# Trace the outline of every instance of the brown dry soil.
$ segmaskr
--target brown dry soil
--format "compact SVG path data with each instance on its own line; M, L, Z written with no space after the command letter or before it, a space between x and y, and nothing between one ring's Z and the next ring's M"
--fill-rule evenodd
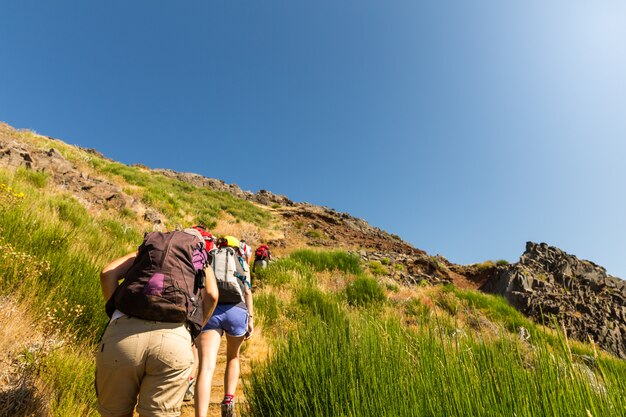
M224 376L226 361L226 344L225 339L223 336L219 352L216 370L212 382L210 405L207 417L221 417L221 411L220 404L223 398L224 392ZM240 355L241 374L246 375L250 373L250 358L246 350L242 347L242 351ZM194 417L194 401L183 403L181 417ZM237 386L236 401L241 404L245 402L245 397L241 377ZM243 343L252 343L252 339Z

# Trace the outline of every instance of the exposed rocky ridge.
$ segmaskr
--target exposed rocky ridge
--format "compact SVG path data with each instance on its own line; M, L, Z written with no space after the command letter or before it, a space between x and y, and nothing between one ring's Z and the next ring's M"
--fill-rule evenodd
M67 191L84 203L87 208L92 207L116 210L131 209L143 216L145 220L158 227L162 222L162 216L152 208L146 206L139 200L125 193L120 186L100 177L92 175L67 159L56 149L52 147L47 150L38 149L23 141L19 140L14 129L0 122L0 167L15 169L21 167L35 171L47 173L52 183L60 189ZM85 150L86 152L101 155L93 150ZM52 138L48 138L53 142L58 140Z
M357 246L361 246L400 255L405 254L425 255L425 252L415 248L398 237L378 228L372 226L363 220L327 207L317 206L304 202L295 202L284 196L265 190L261 190L256 193L245 191L235 184L228 184L218 179L208 178L198 174L190 173L181 173L164 169L155 169L154 172L201 187L205 187L218 191L225 191L236 197L258 204L274 208L276 213L298 228L303 229L304 235L313 246L330 247L342 247L349 248Z
M569 336L586 342L590 338L600 346L626 359L626 281L607 274L604 268L588 261L581 260L545 243L540 244L528 242L524 253L518 263L491 269L491 275L481 287L482 291L503 295L518 309L538 322L549 321L554 318L564 325Z

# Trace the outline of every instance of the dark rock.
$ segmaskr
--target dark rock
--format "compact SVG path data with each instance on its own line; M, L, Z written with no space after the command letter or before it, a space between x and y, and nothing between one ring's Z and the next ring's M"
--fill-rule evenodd
M149 209L145 211L144 216L144 220L150 223L155 224L162 224L163 222L161 214L156 211L157 210L151 209Z
M482 285L481 290L505 296L513 306L537 321L549 323L553 319L564 324L568 334L585 342L590 337L601 347L621 357L626 359L626 331L622 331L626 326L626 297L624 293L625 282L607 274L605 269L591 262L579 259L545 243L539 244L528 242L524 253L518 263L494 269L490 278Z

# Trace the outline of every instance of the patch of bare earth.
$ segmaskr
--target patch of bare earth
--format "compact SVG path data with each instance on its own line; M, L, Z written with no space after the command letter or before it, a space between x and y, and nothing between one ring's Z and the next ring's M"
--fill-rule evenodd
M250 374L251 370L251 361L257 361L262 360L267 357L269 353L269 349L260 327L256 327L253 337L244 343L240 354L241 376L237 387L236 398L236 402L241 405L245 404L245 394L241 378ZM226 345L225 338L222 338L218 357L217 366L213 377L211 391L210 403L207 417L221 417L221 412L220 404L223 398L224 392L224 377L226 362ZM194 417L194 401L183 403L181 417Z

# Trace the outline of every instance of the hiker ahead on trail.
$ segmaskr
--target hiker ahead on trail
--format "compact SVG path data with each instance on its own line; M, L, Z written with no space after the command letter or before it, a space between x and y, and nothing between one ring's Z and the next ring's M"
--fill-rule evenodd
M211 382L215 369L218 351L223 333L226 333L226 349L227 361L224 379L224 397L221 405L223 417L234 417L234 398L240 371L239 352L242 342L253 334L253 307L249 268L240 249L240 242L235 237L227 236L218 240L216 249L211 252L213 270L215 275L219 292L218 304L213 314L196 340L199 352L199 369L196 385L195 395L196 403L196 417L206 417L210 398Z
M205 244L207 252L210 252L215 246L215 239L213 235L209 232L206 230L206 226L202 224L200 224L193 227L195 229L200 233L205 242Z
M105 299L107 313L111 319L100 343L96 356L96 384L99 413L106 417L132 417L136 405L140 417L178 416L193 363L192 340L200 331L217 304L218 290L213 271L208 265L209 257L203 237L195 228L167 233L155 232L147 234L137 252L115 260L104 268L100 277L101 288Z
M252 249L246 242L243 238L240 242L240 248L242 253L245 260L248 265L251 263Z
M269 263L272 259L271 257L271 253L269 248L267 244L262 244L255 252L255 258L253 268L254 272L258 267L263 269L267 267Z

